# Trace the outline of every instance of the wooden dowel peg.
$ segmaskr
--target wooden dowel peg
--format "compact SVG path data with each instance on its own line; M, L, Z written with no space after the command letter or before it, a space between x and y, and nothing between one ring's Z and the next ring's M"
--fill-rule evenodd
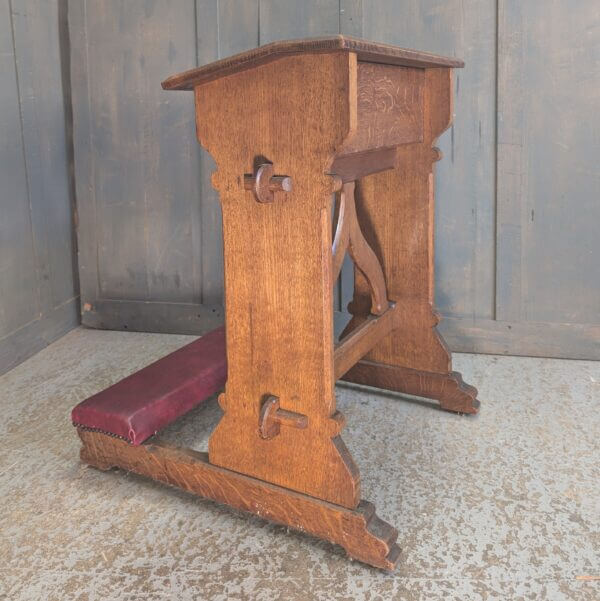
M244 186L245 190L253 191L258 202L269 203L274 201L274 192L290 192L292 189L292 179L288 176L274 176L273 164L267 163L259 166L255 176L251 175L244 175Z
M259 420L259 431L262 438L267 439L273 438L279 434L281 425L301 429L307 428L308 423L308 416L285 410L280 408L279 398L270 394L264 402L261 409Z

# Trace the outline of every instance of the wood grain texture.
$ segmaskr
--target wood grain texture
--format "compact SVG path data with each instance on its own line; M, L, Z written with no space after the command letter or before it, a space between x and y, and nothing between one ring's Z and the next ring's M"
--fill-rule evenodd
M395 319L396 310L395 305L391 304L384 313L378 316L371 315L364 321L347 335L342 337L340 341L336 346L334 354L335 370L335 374L336 380L341 378L356 362L364 356L383 338L390 334L396 327Z
M524 169L522 154L525 140L523 101L523 60L519 53L522 48L524 32L519 4L498 1L498 108L501 118L497 119L498 126L497 153L497 197L496 252L497 258L495 312L495 319L517 321L521 319L522 280L522 240L521 231L523 204L526 200L524 193L527 173Z
M433 216L434 206L432 164L434 157L431 147L434 140L448 127L451 117L451 73L447 70L434 69L426 71L425 112L425 140L419 144L400 146L397 151L397 168L370 176L360 181L357 187L357 214L367 241L378 257L383 268L389 300L395 302L400 329L381 342L368 356L372 360L427 371L450 373L450 354L433 327L439 322L432 308L434 288L433 275ZM355 294L349 310L355 317L349 325L348 332L366 318L369 312L370 287L359 270L355 270Z
M344 184L337 198L337 225L332 247L332 266L333 280L337 280L346 251L348 252L353 261L356 268L360 270L371 290L371 314L380 315L387 310L388 304L385 280L381 267L377 257L363 236L357 216L354 196L355 182L351 181Z
M394 329L369 352L360 370L361 382L380 387L390 380L380 376L379 364L392 366L401 372L406 369L424 374L420 381L436 382L434 386L421 388L443 395L437 398L445 408L463 412L475 412L478 405L473 394L466 399L456 396L456 377L451 372L451 356L436 328L440 316L433 310L434 288L434 254L433 241L434 195L433 164L442 154L431 145L452 122L452 72L448 69L426 69L425 74L425 87L423 107L424 123L424 140L420 143L398 147L396 169L368 176L358 183L357 213L368 244L374 249L383 267L388 299L395 304ZM361 270L355 267L355 295L348 309L353 316L341 337L350 336L369 318L371 287ZM400 377L391 384L393 390L400 390L404 383L413 391L416 386L413 379Z
M437 327L449 348L456 352L473 353L485 353L522 356L600 360L600 326L596 324L581 324L538 322L529 323L489 320L473 320L462 318L444 317ZM348 312L334 311L334 321L336 328L336 335L341 336L352 317Z
M34 320L40 310L36 278L36 260L30 214L25 154L20 112L20 94L17 77L16 58L13 47L12 20L9 4L6 0L0 6L0 74L4 83L0 88L0 135L3 142L0 146L0 163L3 191L0 198L2 217L0 221L0 265L2 269L2 293L0 320L0 336L4 336Z
M201 335L222 325L224 321L224 310L222 305L175 303L147 302L115 300L101 300L90 303L84 303L82 307L82 324L88 327L113 330L166 333L191 334Z
M538 322L516 322L491 320L474 322L470 320L454 318L444 318L440 325L440 330L451 347L459 352L489 353L507 355L600 360L600 324L591 324Z
M357 131L350 141L344 148L344 154L363 151L368 149L392 147L397 145L423 141L423 117L422 110L423 104L424 70L361 62L359 60L357 74Z
M219 168L212 177L222 202L225 250L226 331L229 374L225 392L220 401L225 414L209 441L210 462L348 507L355 507L359 499L359 479L357 470L339 435L344 421L336 411L334 391L331 256L331 198L335 182L327 173L335 152L346 139L354 125L350 108L351 77L355 76L356 58L347 53L294 55L200 85L196 90L198 138L214 157ZM273 162L274 172L292 177L293 189L288 193L277 193L274 203L257 203L253 193L244 189L244 174L252 173L255 162ZM259 412L265 396L278 396L282 409L308 416L308 428L301 430L286 427L277 437L266 441L258 436Z
M439 401L441 408L458 413L474 414L478 412L480 404L477 398L477 389L463 382L461 374L457 372L442 374L417 370L364 360L357 363L341 376L342 380L406 394L433 399Z
M49 345L77 326L79 322L79 300L75 298L58 306L38 319L31 321L0 340L0 375L12 369L31 356Z
M308 420L307 416L297 413L281 409L279 399L274 396L268 396L265 400L261 408L259 419L259 431L262 438L266 439L270 439L280 434L281 427L291 427L299 429L305 429L308 425Z
M343 183L354 181L371 174L394 168L396 163L396 147L382 148L344 155L336 156L330 168L330 172L340 177Z
M260 0L260 40L258 46L280 40L290 40L310 37L335 35L341 33L340 28L339 0L305 0L301 3L294 0ZM336 308L340 307L340 297L341 277L334 288L333 301Z
M45 314L60 304L77 296L78 281L73 277L76 270L74 247L73 197L69 132L69 80L63 81L62 60L68 60L68 40L66 36L66 4L57 0L48 1L34 1L12 0L13 24L22 118L23 138L34 248L36 255L36 275L41 313Z
M339 0L339 33L345 35L361 38L363 38L363 0Z
M215 62L211 64L171 76L162 82L164 90L193 90L196 86L218 78L252 68L289 55L312 53L329 53L334 51L355 53L360 61L421 68L430 67L460 67L465 66L462 61L428 53L405 49L390 45L375 43L346 36L340 35L319 38L274 42Z
M396 544L397 531L388 524L376 516L374 505L362 500L353 511L209 464L207 454L174 447L163 442L157 441L134 447L121 440L98 433L77 429L82 442L81 458L84 462L104 470L116 467L148 477L263 518L341 545L351 557L370 565L388 570L394 569L401 551Z
M259 17L258 0L196 0L196 30L197 62L199 66L207 64L219 59L254 47L259 44ZM194 263L201 290L201 301L203 305L211 306L223 303L224 276L223 271L223 245L221 208L217 193L212 186L210 178L215 166L213 158L204 149L200 148L200 188L194 195L200 199L200 212L194 211L192 216L199 235L192 238L196 244L193 249L194 257L201 257ZM165 74L157 74L157 84ZM181 307L180 311L185 311L186 307ZM203 313L201 306L198 313Z
M339 12L339 0L305 0L301 3L294 0L260 0L260 37L259 46L277 41L294 40L305 38L332 36L340 33Z

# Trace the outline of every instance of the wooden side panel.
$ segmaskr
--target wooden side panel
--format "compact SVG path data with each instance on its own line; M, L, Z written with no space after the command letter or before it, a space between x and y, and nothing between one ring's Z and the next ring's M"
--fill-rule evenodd
M576 11L568 3L548 2L542 5L514 0L500 0L499 5L498 141L497 318L508 321L568 324L590 324L600 324L600 186L598 160L600 152L600 70L598 66L598 52L600 48L600 5L592 0L578 3ZM596 342L600 354L600 341L597 337Z
M76 282L74 276L74 254L72 197L69 162L71 158L67 139L68 79L64 80L63 64L68 63L68 39L65 35L65 3L56 0L46 1L2 0L0 6L0 183L0 374L39 350L76 325L77 321Z
M338 0L304 0L300 3L296 0L260 0L260 44L265 44L277 40L319 36L328 34L345 33L351 35L356 32L361 23L362 18L359 4L361 0L345 0L341 3L348 5L343 7ZM340 276L334 287L333 305L336 310L345 310L352 297L353 285L353 269L351 261L347 257L344 262Z
M362 0L363 34L365 38L463 58L466 67L454 71L456 115L452 126L437 143L446 158L436 164L436 204L435 227L436 257L436 306L444 315L474 318L493 318L494 309L495 141L495 54L494 40L496 33L495 0L410 0L399 2L392 0Z
M199 86L196 90L199 140L215 158L218 168L212 177L223 207L225 245L226 325L228 365L228 380L221 404L226 413L209 440L209 452L212 463L349 507L358 503L358 473L339 436L343 421L335 409L333 362L333 330L331 272L331 198L335 180L326 174L334 155L351 132L350 90L357 66L354 54L295 55ZM273 203L258 203L253 193L244 189L244 174L253 172L257 163L271 161L276 174L291 176L294 185L290 193L278 192ZM261 404L269 395L277 396L283 410L305 415L309 424L304 430L286 426L275 439L261 439L258 432Z
M357 213L367 241L378 257L383 268L389 300L396 303L396 330L376 345L366 358L385 364L398 365L417 370L447 374L451 368L450 355L434 329L438 320L432 308L434 286L433 277L433 181L432 166L437 157L431 146L433 141L449 126L451 119L451 71L447 69L428 69L425 73L424 116L424 140L420 143L399 146L397 152L397 165L395 169L366 177L357 185ZM366 319L370 311L370 288L361 272L355 268L355 295L349 311L355 316L349 330Z
M239 52L256 47L259 43L259 19L258 0L196 0L196 22L197 64L200 66ZM200 235L193 239L199 242L199 248L194 246L194 256L202 258L194 263L199 271L201 291L201 302L205 305L221 304L223 300L223 246L221 209L217 193L213 188L210 177L215 168L214 160L206 150L199 148L200 158L200 188L198 192L200 205L200 212L193 203L194 213L193 218Z

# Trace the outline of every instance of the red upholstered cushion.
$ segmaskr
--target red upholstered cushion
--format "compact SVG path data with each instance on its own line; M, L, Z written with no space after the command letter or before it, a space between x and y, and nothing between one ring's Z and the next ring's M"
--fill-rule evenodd
M192 409L216 392L224 387L227 372L224 328L221 327L129 376L110 387L90 397L79 404L71 411L74 425L95 429L124 438L133 444L138 445L179 417Z

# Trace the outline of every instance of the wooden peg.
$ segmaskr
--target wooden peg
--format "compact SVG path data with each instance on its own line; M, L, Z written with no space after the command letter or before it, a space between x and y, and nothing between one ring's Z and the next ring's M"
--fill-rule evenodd
M255 176L249 175L244 176L244 189L253 191L258 202L269 203L274 201L274 191L290 192L292 189L292 181L290 177L286 176L274 176L273 164L266 163L259 166Z
M262 438L267 439L273 438L279 434L281 425L302 429L306 428L308 424L308 416L285 410L280 409L280 405L279 398L270 394L264 402L262 406L259 418L259 431Z

